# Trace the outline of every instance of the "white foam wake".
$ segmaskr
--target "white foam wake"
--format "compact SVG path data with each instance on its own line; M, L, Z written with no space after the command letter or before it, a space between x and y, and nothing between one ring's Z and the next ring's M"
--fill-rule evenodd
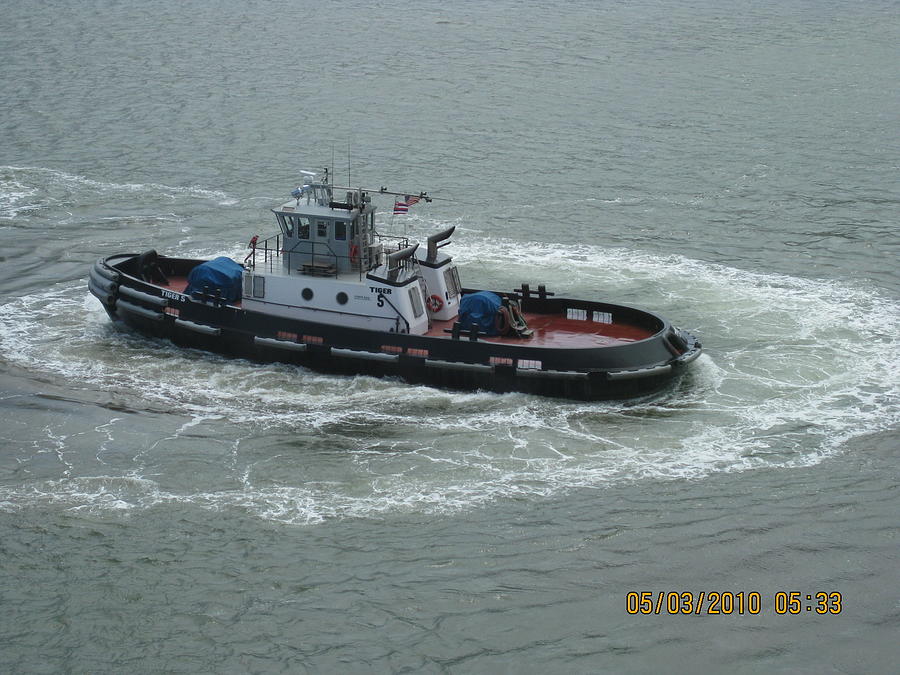
M234 508L290 523L411 509L424 511L466 508L495 499L551 495L579 487L597 487L620 481L704 476L714 472L807 465L822 461L856 436L899 425L898 373L894 365L900 331L898 304L877 291L825 281L751 272L679 257L585 246L561 252L548 245L471 237L454 245L464 274L500 268L510 275L505 287L527 278L542 281L566 295L626 299L653 307L701 335L707 350L689 374L668 393L638 401L586 404L519 395L448 392L386 380L327 376L283 365L263 366L194 352L112 329L99 304L79 285L63 285L0 305L0 349L8 362L36 374L49 373L153 415L159 441L117 464L107 458L134 440L116 419L78 435L59 430L19 449L19 461L29 461L36 448L67 459L42 479L20 487L0 488L0 503L11 509L35 501L59 501L73 508L141 508L163 502L185 502L212 509ZM198 438L226 450L222 462L206 465L202 489L179 482L179 462L211 450L195 448Z
M153 199L166 198L170 200L181 199L193 199L211 201L220 206L228 206L236 204L238 200L222 191L208 189L197 186L172 186L156 183L127 183L105 182L48 168L8 166L0 166L0 218L12 219L24 212L56 206L62 201L77 203L88 201L91 194L116 200L127 195L133 197L145 196ZM73 194L77 198L69 199Z

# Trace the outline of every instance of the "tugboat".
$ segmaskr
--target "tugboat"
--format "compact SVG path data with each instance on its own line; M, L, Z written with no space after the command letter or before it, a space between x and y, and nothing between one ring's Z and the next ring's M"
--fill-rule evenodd
M287 362L326 372L398 377L408 382L457 389L517 392L584 400L620 399L651 393L664 387L701 353L700 340L652 312L607 302L556 297L540 284L535 290L528 282L509 292L463 288L454 259L445 251L455 227L428 236L424 245L376 232L373 195L392 195L397 213L414 203L433 200L427 194L335 186L325 170L321 180L312 172L303 172L306 182L291 193L292 199L273 210L279 230L264 240L252 237L249 253L241 263L224 257L209 261L160 255L155 251L112 255L98 260L90 270L88 286L112 319L146 335L170 339L175 344L263 362Z

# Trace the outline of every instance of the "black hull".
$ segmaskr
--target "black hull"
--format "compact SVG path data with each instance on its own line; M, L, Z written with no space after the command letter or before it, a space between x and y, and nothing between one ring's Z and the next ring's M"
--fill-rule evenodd
M523 310L546 314L565 313L567 309L610 312L633 321L643 321L655 331L651 337L627 344L581 349L529 345L527 341L511 344L469 339L465 334L458 339L368 330L272 316L218 303L189 300L136 276L136 255L121 255L98 261L91 272L89 289L102 302L110 317L146 335L171 340L174 344L262 362L283 362L331 373L401 378L410 383L455 389L518 392L580 400L624 399L661 390L701 353L700 341L651 312L618 305L551 297L522 297ZM202 261L160 258L169 273L180 273Z

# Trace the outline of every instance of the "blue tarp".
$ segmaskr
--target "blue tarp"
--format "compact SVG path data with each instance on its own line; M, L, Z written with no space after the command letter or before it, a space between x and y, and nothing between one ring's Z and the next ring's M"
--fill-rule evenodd
M477 325L480 331L490 336L498 335L495 323L496 316L501 306L501 297L486 290L466 295L461 299L459 309L459 319L463 331L468 331L473 323Z
M222 298L227 302L233 302L241 298L241 287L243 271L243 267L229 257L219 257L213 260L205 262L192 269L188 277L188 285L185 292L190 295L204 293L216 294L218 288Z

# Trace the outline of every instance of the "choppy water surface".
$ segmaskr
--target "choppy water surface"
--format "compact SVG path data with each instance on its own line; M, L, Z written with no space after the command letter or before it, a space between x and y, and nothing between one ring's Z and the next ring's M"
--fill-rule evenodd
M790 3L757 10L696 2L515 8L466 4L457 11L423 2L409 18L364 15L350 2L317 11L224 3L213 14L165 5L14 8L0 28L0 76L9 94L0 105L0 228L3 238L0 315L0 557L2 561L0 653L14 671L567 672L730 671L890 672L896 656L898 392L897 150L893 137L900 107L891 71L899 23L890 3ZM86 289L86 271L99 255L150 248L193 256L242 255L247 238L270 231L268 210L290 190L299 170L329 163L346 172L349 141L353 182L425 190L448 200L419 206L405 219L382 215L381 229L419 237L456 224L452 252L468 282L492 288L542 282L561 295L604 298L649 307L702 336L706 352L687 375L660 395L631 401L587 404L513 394L461 393L214 357L116 329ZM626 613L625 593L646 590L760 592L763 611L753 616L640 616ZM843 592L842 614L777 616L773 596L790 590ZM39 24L54 40L26 39Z

